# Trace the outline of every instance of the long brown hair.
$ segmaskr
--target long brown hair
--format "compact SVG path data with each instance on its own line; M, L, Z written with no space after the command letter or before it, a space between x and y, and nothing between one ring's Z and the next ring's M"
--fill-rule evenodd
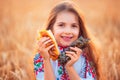
M81 12L80 12L78 7L72 2L68 1L64 1L64 2L57 4L51 11L49 16L47 20L48 20L44 28L48 30L51 29L52 29L53 26L56 20L57 15L61 12L64 11L72 12L73 13L77 16L79 23L80 30L79 31L79 36L83 36L85 38L90 38L90 35L89 37L88 32L85 25L83 20L83 16L81 14ZM86 54L84 54L88 56L86 57L88 61L92 61L93 63L93 65L95 69L97 77L97 80L99 80L100 75L100 71L98 67L99 67L98 64L98 55L96 50L92 42L91 40L89 44L88 43L88 48L86 50Z

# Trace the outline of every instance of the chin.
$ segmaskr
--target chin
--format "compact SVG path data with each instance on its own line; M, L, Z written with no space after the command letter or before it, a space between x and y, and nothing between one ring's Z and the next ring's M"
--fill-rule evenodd
M67 43L63 42L64 43L59 43L58 45L63 47L67 47L70 46L71 43Z
M67 47L71 44L62 44L59 46L66 47Z

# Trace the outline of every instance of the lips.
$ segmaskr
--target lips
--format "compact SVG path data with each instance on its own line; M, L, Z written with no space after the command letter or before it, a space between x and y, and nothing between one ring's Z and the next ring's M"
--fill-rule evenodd
M67 42L71 40L73 38L70 36L62 36L62 39Z

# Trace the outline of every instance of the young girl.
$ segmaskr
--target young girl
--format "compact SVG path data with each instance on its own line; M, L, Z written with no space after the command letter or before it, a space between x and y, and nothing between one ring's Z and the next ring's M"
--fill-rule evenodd
M34 68L37 80L97 80L99 79L99 75L97 59L97 55L92 44L92 42L89 43L87 48L84 49L84 51L76 47L70 47L71 50L73 50L73 51L66 51L66 55L70 57L72 59L68 61L65 66L59 64L58 60L54 61L51 59L49 54L54 55L54 54L48 52L48 50L52 48L54 46L53 44L49 46L46 49L45 45L50 42L51 42L51 39L47 37L42 37L38 42L38 47L39 45L38 51L38 55L37 53L34 59ZM51 12L48 19L47 23L46 28L48 31L50 29L53 33L58 45L60 52L64 52L65 48L66 48L74 41L80 37L78 36L82 36L85 38L89 38L88 34L81 15L74 4L70 2L62 2L54 7ZM75 52L73 52L74 50Z

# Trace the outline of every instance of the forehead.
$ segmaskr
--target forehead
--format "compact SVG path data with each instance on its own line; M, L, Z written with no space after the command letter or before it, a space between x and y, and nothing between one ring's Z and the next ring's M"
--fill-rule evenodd
M56 22L65 22L68 21L66 22L78 23L78 17L75 13L67 11L63 11L58 13L56 18Z

